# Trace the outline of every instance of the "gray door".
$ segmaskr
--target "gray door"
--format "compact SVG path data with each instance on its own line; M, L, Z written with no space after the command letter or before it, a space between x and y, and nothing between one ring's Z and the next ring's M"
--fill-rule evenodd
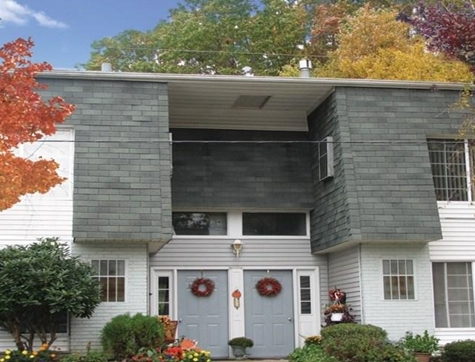
M178 337L184 336L197 341L200 347L211 352L213 359L217 357L228 357L229 353L228 344L228 318L227 295L227 271L178 271L178 318L179 322L178 329ZM211 279L215 284L215 288L212 294L206 297L198 297L192 294L190 287L194 280L201 277Z
M272 271L269 275L264 271L244 271L244 281L245 291L244 295L245 307L245 327L246 337L251 338L254 342L254 346L248 350L251 358L285 357L294 350L294 327L293 320L292 275L292 271ZM255 287L256 283L263 277L271 277L276 279L282 284L282 291L277 295L272 297L262 296L258 293Z

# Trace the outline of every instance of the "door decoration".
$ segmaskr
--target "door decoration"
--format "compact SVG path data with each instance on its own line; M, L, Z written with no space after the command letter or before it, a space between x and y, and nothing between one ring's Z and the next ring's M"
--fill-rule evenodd
M240 289L236 289L232 294L233 300L233 304L235 308L235 309L239 309L240 305L240 299L242 295L242 293L238 290Z
M281 292L282 288L282 286L278 280L274 278L268 277L267 277L260 279L256 284L256 288L258 292L261 296L272 297L276 296Z
M211 279L207 278L198 278L193 281L193 282L191 286L191 291L195 296L200 297L207 297L211 295L213 293L215 286L214 282Z

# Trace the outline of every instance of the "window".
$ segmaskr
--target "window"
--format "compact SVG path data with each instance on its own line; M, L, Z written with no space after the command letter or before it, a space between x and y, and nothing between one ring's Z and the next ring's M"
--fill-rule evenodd
M384 293L384 299L389 300L400 300L415 299L414 273L413 266L413 261L403 259L401 260L383 260L383 271Z
M473 148L470 147L468 141L461 141L437 139L428 140L429 153L432 170L434 184L437 200L444 201L472 201L473 197L471 191L471 183L470 177L473 164L474 155Z
M319 180L325 180L333 177L334 173L333 158L333 137L329 136L320 141L318 147L319 153L318 158L319 156Z
M243 213L243 235L258 235L281 236L304 236L307 234L306 229L306 213Z
M100 283L102 287L102 302L125 302L125 260L92 260L91 264L95 271L95 277Z
M158 284L157 288L158 298L158 315L170 315L170 277L166 276L158 276Z
M176 235L227 235L227 214L225 213L188 212L173 212L172 217L172 222Z
M433 263L432 267L436 326L438 328L475 328L473 291L472 274L472 267L471 263L465 262L455 262L451 263Z
M300 313L303 314L311 314L312 310L311 306L312 304L311 295L310 276L305 276L301 275L299 279L300 283Z

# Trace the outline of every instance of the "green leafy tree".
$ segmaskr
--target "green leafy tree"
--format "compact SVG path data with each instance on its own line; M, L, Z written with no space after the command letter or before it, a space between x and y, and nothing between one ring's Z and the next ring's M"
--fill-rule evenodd
M144 32L129 30L111 38L106 38L93 42L90 61L84 65L88 69L99 69L102 62L110 62L115 70L178 73L211 74L243 74L243 67L251 67L254 74L265 75L277 75L283 66L295 57L301 56L307 33L306 23L308 18L307 8L304 3L278 0L262 0L258 6L252 0L186 0L183 4L171 11L169 21L162 21L152 31Z
M70 257L68 248L63 244L59 243L57 238L47 238L27 246L8 246L0 251L0 327L11 333L18 349L32 351L33 342L36 336L40 339L41 343L50 346L57 337L57 332L65 312L76 318L90 318L101 299L100 285L92 277L93 271L90 265L81 261L76 257Z

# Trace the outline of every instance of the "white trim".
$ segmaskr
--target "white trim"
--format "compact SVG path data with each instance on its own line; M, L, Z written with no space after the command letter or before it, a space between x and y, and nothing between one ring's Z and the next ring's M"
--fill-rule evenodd
M170 310L169 317L176 315L175 308L175 300L173 292L175 288L174 279L174 275L173 270L159 270L156 268L152 268L151 272L150 295L150 315L158 315L158 277L169 277L169 312Z
M292 276L293 310L292 312L294 324L294 346L303 346L304 339L301 330L309 331L307 335L318 335L321 326L320 273L319 266L304 266L292 267L288 266L268 267L253 266L224 268L222 267L206 267L205 270L223 270L227 272L228 278L228 306L229 338L245 335L245 314L244 291L244 271L249 270L281 270L290 271ZM150 297L151 303L150 312L153 316L157 314L157 305L156 301L157 295L156 281L158 276L163 275L171 277L170 304L170 317L176 320L178 307L178 294L177 275L179 271L192 270L196 270L198 267L153 267L150 271L152 283L150 287L151 296ZM311 294L311 305L312 313L308 315L300 315L300 286L299 276L310 276ZM232 293L235 289L239 289L242 294L239 309L234 308ZM308 320L308 324L304 325L306 317Z

